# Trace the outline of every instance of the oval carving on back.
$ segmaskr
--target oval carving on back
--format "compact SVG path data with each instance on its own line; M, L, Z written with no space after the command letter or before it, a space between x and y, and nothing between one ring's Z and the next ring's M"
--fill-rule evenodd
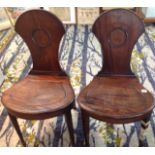
M43 29L35 29L32 33L32 39L34 42L36 44L40 47L46 47L50 45L51 40L51 36L49 32L47 30Z
M128 36L126 31L123 29L119 27L114 29L110 32L109 39L109 44L113 47L119 47L123 45L123 43L124 45L126 41Z

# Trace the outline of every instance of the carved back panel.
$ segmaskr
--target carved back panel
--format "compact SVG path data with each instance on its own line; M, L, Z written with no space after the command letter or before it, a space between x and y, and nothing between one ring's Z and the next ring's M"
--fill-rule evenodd
M93 26L93 32L99 40L101 44L103 52L104 59L103 60L103 68L101 72L100 71L101 74L120 75L133 75L130 68L130 61L132 49L140 35L144 32L144 25L143 23L137 15L133 12L128 10L122 9L115 9L106 12L100 15L95 22Z
M62 73L62 71L59 64L59 58L58 54L59 44L63 35L64 35L65 31L64 27L62 23L56 16L51 13L44 10L31 10L24 12L17 20L15 25L15 29L17 33L21 36L26 43L31 53L32 58L33 62L33 68L31 72L33 73L40 74L47 74L52 73L57 74Z

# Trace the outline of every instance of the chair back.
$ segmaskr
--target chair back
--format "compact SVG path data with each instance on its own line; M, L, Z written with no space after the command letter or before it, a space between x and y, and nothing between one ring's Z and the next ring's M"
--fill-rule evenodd
M65 32L64 26L63 25L61 21L53 14L47 11L43 10L29 10L20 15L16 22L15 27L16 32L21 36L27 45L31 53L32 58L33 62L33 68L31 72L31 73L36 74L59 74L63 73L59 63L59 57L58 52L59 46L61 39Z
M110 10L105 12L99 16L93 25L92 30L93 32L100 42L102 47L103 57L104 57L103 62L103 67L100 73L102 74L115 75L133 75L133 74L130 68L130 61L132 50L135 44L140 36L144 31L144 25L142 21L134 12L130 10L120 9L113 9L115 10Z

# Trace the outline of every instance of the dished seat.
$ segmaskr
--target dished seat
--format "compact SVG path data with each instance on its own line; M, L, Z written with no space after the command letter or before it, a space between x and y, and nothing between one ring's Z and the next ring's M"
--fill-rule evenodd
M53 116L54 112L61 113L61 110L68 109L72 104L74 97L73 89L72 89L68 79L67 77L66 77L41 75L37 76L30 75L23 80L19 82L5 92L2 97L2 101L4 105L8 110L10 113L14 113L18 114L18 117L25 118L26 116L31 117L28 115L30 115L35 119L36 116L42 118L41 115L45 115L52 112Z
M94 23L92 27L92 31L99 41L101 43L103 60L103 66L101 70L98 74L96 78L81 92L78 98L78 103L80 104L81 110L84 133L85 140L86 146L89 146L89 116L99 120L114 124L117 123L121 123L123 124L131 122L142 121L141 126L142 127L139 133L139 146L144 146L144 136L143 132L148 126L148 122L151 116L154 106L154 99L150 92L144 89L134 75L130 67L130 63L132 51L134 46L138 40L139 37L145 32L144 25L143 21L133 12L129 10L123 9L114 9L105 12L98 17Z
M31 120L38 120L45 119L58 116L64 114L72 145L74 145L73 125L72 122L71 110L74 104L74 95L73 90L70 84L69 79L66 75L65 71L61 67L59 61L60 56L59 53L59 48L60 42L62 38L65 33L65 28L61 21L53 14L47 11L39 9L35 10L29 10L20 15L15 24L15 31L21 36L23 40L26 44L31 54L33 66L28 76L24 79L17 83L11 88L2 94L2 101L9 115L10 119L14 126L23 146L27 146L26 142L24 139L18 123L17 118L21 118Z
M154 100L152 96L147 90L143 88L137 79L133 77L129 78L130 77L111 77L107 76L109 77L97 77L82 91L81 92L78 98L78 102L83 110L90 115L95 118L104 121L109 121L109 119L111 123L123 123L124 119L127 122L131 122L134 120L132 119L139 121L137 120L143 119L139 116L145 116L149 114L152 110L154 104L152 104Z

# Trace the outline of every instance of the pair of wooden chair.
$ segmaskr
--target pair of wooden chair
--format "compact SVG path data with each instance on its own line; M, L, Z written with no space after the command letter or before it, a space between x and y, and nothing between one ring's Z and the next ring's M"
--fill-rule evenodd
M98 75L90 84L81 91L77 100L81 109L85 141L87 146L89 145L89 117L92 117L96 119L110 123L128 123L142 120L146 123L149 119L154 106L154 100L151 94L143 88L130 70L130 58L133 47L139 37L144 31L144 26L142 22L133 12L122 9L114 9L106 12L100 15L93 25L93 32L101 43L104 57L104 67ZM73 126L72 123L71 110L74 105L74 93L69 81L69 78L65 76L65 73L59 65L59 59L58 50L60 41L65 32L65 30L62 24L58 18L49 12L42 10L33 10L23 13L17 20L15 27L16 32L21 36L28 46L32 56L33 62L33 68L29 75L21 81L17 83L3 94L2 98L2 102L7 110L11 120L16 130L23 145L27 146L23 138L17 121L17 117L25 119L44 119L64 114L66 118L66 122L68 127L71 141L74 146Z

